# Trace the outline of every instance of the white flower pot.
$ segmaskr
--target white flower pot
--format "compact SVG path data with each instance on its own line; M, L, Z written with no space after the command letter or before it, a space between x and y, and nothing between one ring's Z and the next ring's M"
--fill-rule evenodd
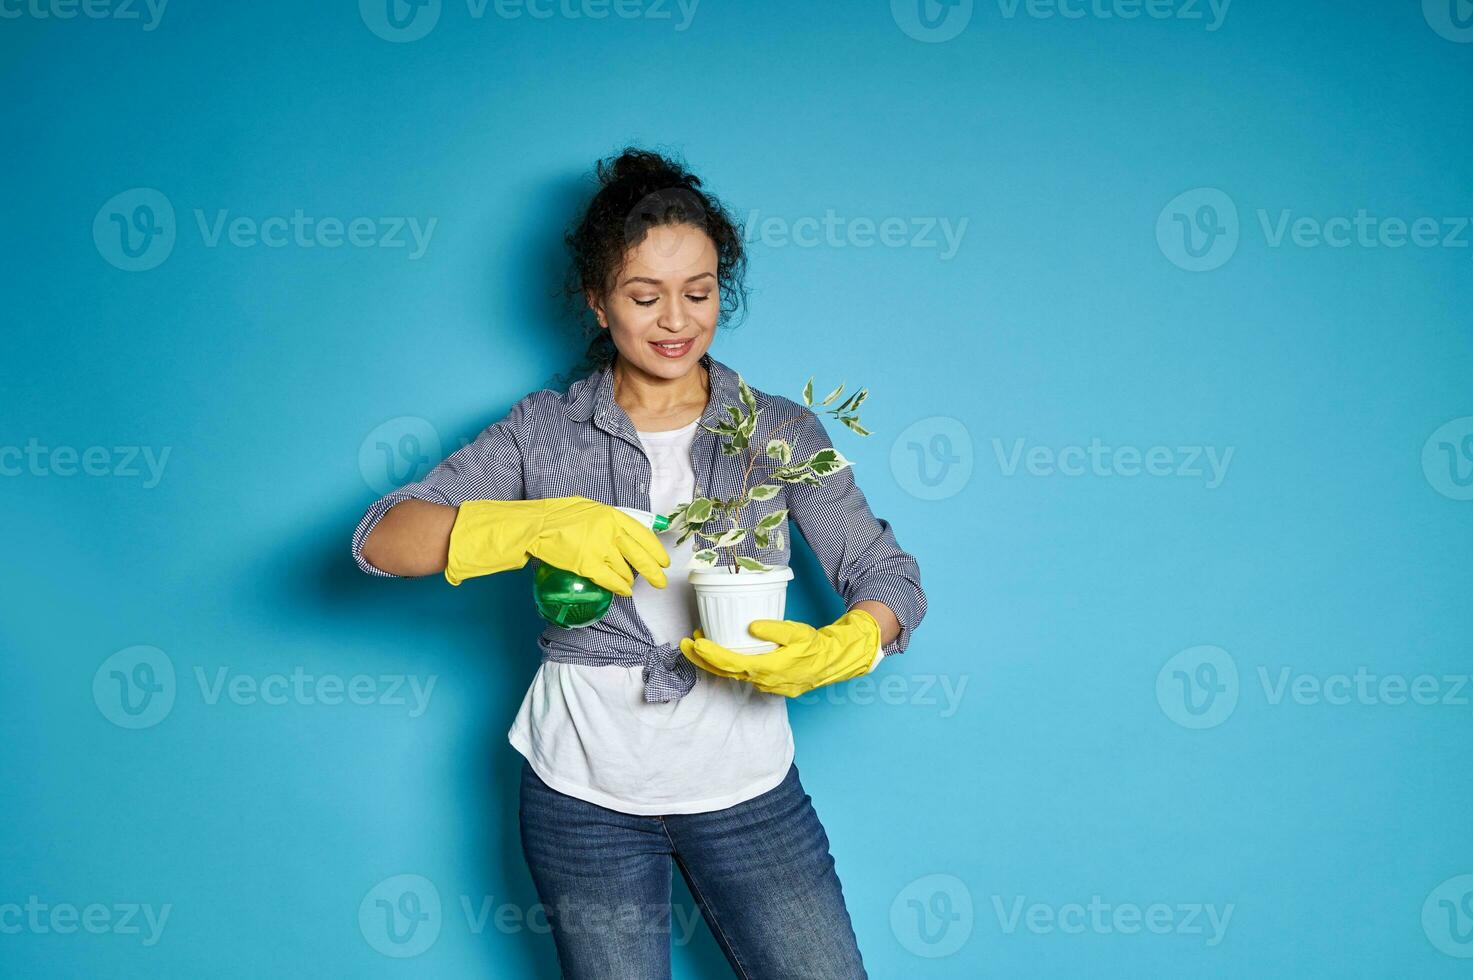
M795 576L787 565L767 572L744 570L734 574L727 565L714 569L691 569L687 575L695 590L702 634L719 645L738 653L751 654L768 652L777 648L777 644L755 638L748 631L749 623L759 619L783 619L788 582Z

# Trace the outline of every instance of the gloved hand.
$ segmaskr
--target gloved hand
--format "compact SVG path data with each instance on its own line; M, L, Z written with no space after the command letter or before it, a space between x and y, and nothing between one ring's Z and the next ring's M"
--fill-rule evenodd
M619 595L631 596L634 570L659 589L668 585L662 568L670 565L670 557L654 532L617 508L584 497L570 496L529 500L483 500L462 502L450 536L445 580L456 586L465 579L524 567L532 555L556 567L578 574Z
M876 618L864 609L852 609L830 625L819 629L798 621L761 619L751 622L747 631L756 638L779 643L779 648L765 653L743 654L727 649L704 637L700 629L680 641L681 652L696 665L716 675L749 681L762 691L794 697L818 687L867 674L879 649L882 635Z

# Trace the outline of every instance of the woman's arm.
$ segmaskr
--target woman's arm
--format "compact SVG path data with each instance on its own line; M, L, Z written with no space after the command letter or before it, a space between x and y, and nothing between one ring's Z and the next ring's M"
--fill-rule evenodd
M417 499L407 499L390 508L369 533L361 548L362 557L373 566L392 575L403 576L421 576L444 572L448 561L449 540L459 508Z
M899 620L893 611L886 605L878 600L864 599L853 603L848 609L859 609L869 612L876 620L880 627L882 646L890 644L896 640L900 631Z
M360 569L378 576L422 576L444 571L448 563L449 539L462 503L468 500L524 500L523 446L527 444L528 431L541 413L556 410L555 393L546 391L530 394L512 406L507 415L482 431L478 437L443 460L419 481L407 485L377 500L363 516L353 534L352 553Z
M882 631L881 649L886 654L902 653L908 646L911 634L926 612L927 602L915 557L900 547L888 521L875 517L854 477L851 466L827 476L820 485L790 484L785 488L790 517L813 550L824 571L849 610L860 606L874 616ZM793 439L793 459L804 459L821 449L834 448L821 419L809 409L788 401L785 407L799 415Z

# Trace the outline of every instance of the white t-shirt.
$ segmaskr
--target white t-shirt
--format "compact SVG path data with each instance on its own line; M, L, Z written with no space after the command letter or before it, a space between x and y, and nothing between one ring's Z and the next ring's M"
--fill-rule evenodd
M594 666L546 661L539 666L507 737L545 783L558 791L617 811L647 815L695 813L727 808L768 791L781 783L794 759L794 748L785 695L764 693L749 683L698 670L695 685L683 698L667 703L644 702L643 666ZM677 547L673 530L659 535L670 557L665 590L636 575L632 589L635 606L657 643L676 643L700 625L693 590L687 577L695 536ZM666 513L695 495L690 453L697 421L677 430L637 433L651 463L650 512ZM878 648L873 668L884 656Z

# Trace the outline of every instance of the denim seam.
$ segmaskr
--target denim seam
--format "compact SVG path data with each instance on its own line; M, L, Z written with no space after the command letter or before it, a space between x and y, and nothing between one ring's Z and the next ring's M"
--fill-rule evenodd
M735 962L741 980L751 980L751 976L741 962L736 945L732 943L720 924L716 909L706 898L698 883L695 871L680 858L678 848L670 834L668 828L662 818L660 824L671 844L677 860L679 860L689 876L689 881L700 904L710 911L710 919L721 939L723 945Z

